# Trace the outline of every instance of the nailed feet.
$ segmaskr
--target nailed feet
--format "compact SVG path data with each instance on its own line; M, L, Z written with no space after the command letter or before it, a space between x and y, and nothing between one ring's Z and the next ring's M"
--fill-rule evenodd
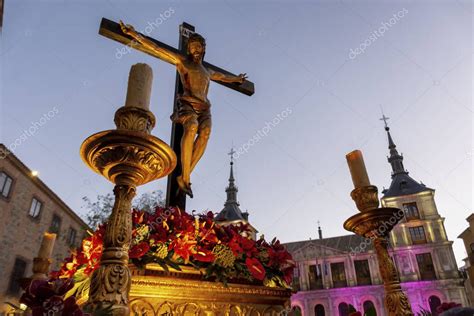
M191 183L187 182L187 184L183 179L182 175L177 177L177 182L180 189L181 190L191 198L193 198L193 193L191 189Z

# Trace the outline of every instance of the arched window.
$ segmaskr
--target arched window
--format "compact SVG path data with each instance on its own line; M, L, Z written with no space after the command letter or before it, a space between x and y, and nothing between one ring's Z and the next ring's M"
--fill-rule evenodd
M349 305L347 303L343 302L341 303L340 303L338 307L339 315L340 316L349 316Z
M315 315L318 316L325 316L325 309L323 305L319 304L318 303L315 307Z
M429 303L430 309L432 316L438 316L438 313L436 312L437 308L441 305L441 301L440 298L434 295L432 296L430 296L428 301Z
M373 302L369 300L368 300L363 303L364 315L365 316L376 316L377 314L376 309Z

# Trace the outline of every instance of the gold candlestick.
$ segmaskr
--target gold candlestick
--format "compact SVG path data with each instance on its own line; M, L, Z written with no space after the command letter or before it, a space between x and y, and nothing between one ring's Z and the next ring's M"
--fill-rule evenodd
M36 280L46 280L48 279L49 269L52 262L50 258L46 258L35 257L33 260L32 270L33 274L29 279L29 281Z
M111 309L114 316L129 315L129 294L131 282L131 277L128 265L128 253L131 239L132 227L131 208L132 200L136 192L136 187L154 180L167 176L176 166L176 155L168 145L150 133L155 124L155 117L148 109L149 92L143 91L143 80L129 80L128 90L134 93L127 93L134 98L127 98L127 106L120 108L115 115L115 123L118 129L100 132L91 136L85 140L81 147L81 156L83 160L91 169L105 177L115 184L114 192L115 200L112 212L108 220L103 242L103 251L99 268L92 275L87 307L93 311L107 307ZM142 64L132 67L130 78L145 78L151 80L150 74L151 70L149 66ZM145 85L148 89L152 87L150 83ZM130 104L131 100L135 101L137 105ZM140 90L135 85L141 85Z
M405 316L414 315L411 308L408 298L401 288L399 276L394 264L388 252L389 234L393 228L403 217L403 211L397 208L379 208L378 191L377 187L369 184L362 186L355 185L356 188L351 192L351 196L355 202L357 207L361 213L355 215L351 217L344 222L344 228L356 234L372 240L374 244L380 271L384 285L385 295L385 306L389 316ZM351 167L351 172L355 184L353 169ZM362 159L361 152L358 156Z

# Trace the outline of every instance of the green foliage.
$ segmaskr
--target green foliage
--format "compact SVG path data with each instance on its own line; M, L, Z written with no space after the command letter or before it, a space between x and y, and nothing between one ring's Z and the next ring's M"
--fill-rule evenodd
M83 197L84 204L83 208L87 210L86 219L87 224L92 228L96 228L100 224L105 222L111 214L115 199L114 195L111 193L104 195L98 195L95 201L93 201L88 197ZM146 192L136 197L133 202L132 206L133 208L148 212L152 212L158 206L164 206L163 192L160 190L156 190L151 192Z
M114 197L112 193L109 193L105 195L98 195L96 201L93 201L87 197L82 198L85 204L83 207L88 211L86 217L86 221L89 226L94 229L100 224L106 221L110 215L113 207L114 201Z
M163 195L163 192L160 190L154 190L156 191L142 193L142 194L135 198L133 202L133 208L150 213L153 213L157 206L158 207L164 207L165 203Z

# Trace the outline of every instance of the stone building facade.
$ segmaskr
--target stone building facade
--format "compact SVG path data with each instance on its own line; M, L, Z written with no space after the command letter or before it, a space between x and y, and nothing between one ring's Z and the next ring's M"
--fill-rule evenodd
M70 248L79 246L88 228L85 222L72 210L42 181L12 153L8 151L4 145L0 144L0 211L1 216L0 231L0 315L8 310L7 302L18 304L20 290L17 278L31 276L33 259L39 250L43 234L47 231L57 233L57 237L53 253L52 269L57 268L64 258L68 256Z
M462 239L464 243L467 255L467 256L464 260L465 264L462 268L466 276L465 283L464 282L470 305L470 306L474 306L474 212L466 220L469 225L458 237Z
M422 308L432 312L436 316L436 307L443 302L456 302L469 307L468 300L456 262L452 248L453 242L448 240L444 226L444 218L439 214L434 197L435 191L416 181L409 176L403 165L403 158L398 152L391 136L388 126L386 126L390 152L388 160L392 167L391 186L382 192L383 196L381 202L382 206L399 208L401 221L390 234L390 254L399 272L403 290L407 293L412 307L416 315ZM346 316L352 308L366 315L386 315L383 299L384 291L376 257L371 241L354 235L295 242L286 244L287 249L292 253L298 268L295 272L294 286L298 291L292 298L292 304L306 316L340 315Z

